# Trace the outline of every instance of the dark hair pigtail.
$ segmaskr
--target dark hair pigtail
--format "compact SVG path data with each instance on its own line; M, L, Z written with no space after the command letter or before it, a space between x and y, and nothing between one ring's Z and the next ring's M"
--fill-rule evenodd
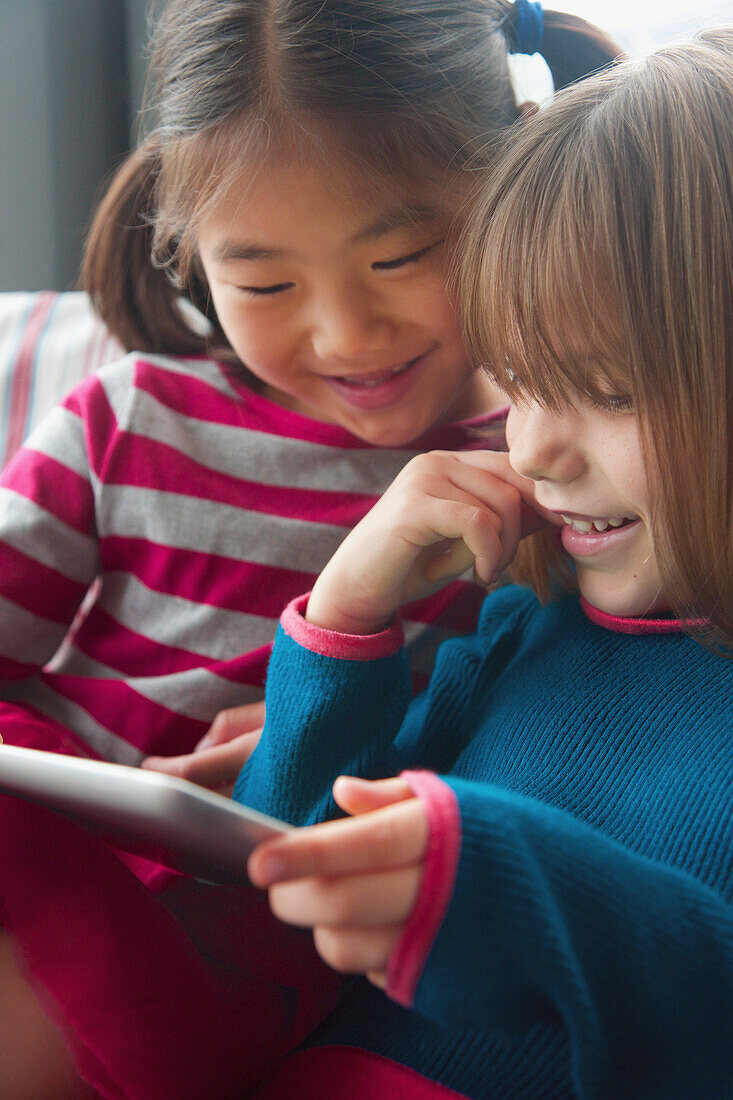
M504 13L502 25L510 53L540 52L552 73L555 90L559 90L604 68L623 57L623 52L608 34L596 26L577 16L554 10L543 10L540 4L521 0L514 2L501 0Z
M551 10L543 12L543 34L541 52L551 72L556 90L563 88L596 72L623 58L623 51L606 32L579 17L561 12Z
M207 352L209 339L189 326L181 310L180 293L166 270L152 261L153 235L152 213L160 161L149 139L130 155L117 171L94 217L87 241L82 272L82 285L108 329L127 349L170 354L198 354Z

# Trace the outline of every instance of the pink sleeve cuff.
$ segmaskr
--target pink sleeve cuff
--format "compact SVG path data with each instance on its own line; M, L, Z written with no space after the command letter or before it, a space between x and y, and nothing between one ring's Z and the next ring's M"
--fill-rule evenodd
M371 635L359 635L343 634L320 627L308 622L305 617L310 592L293 600L284 610L280 622L285 633L301 646L311 652L324 656L348 660L369 661L391 656L399 650L404 643L404 636L401 620L397 619L393 625L381 632Z
M401 774L425 807L428 822L429 836L422 881L417 901L401 935L390 956L387 968L387 991L390 997L405 1007L412 1007L417 986L428 956L443 920L454 891L461 846L461 822L459 804L454 791L434 773L425 771L406 771Z

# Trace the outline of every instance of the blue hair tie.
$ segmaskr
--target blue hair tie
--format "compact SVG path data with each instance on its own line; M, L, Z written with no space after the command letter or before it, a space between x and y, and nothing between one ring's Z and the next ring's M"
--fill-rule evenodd
M542 6L539 0L515 0L513 26L509 44L509 52L513 54L526 54L530 55L540 51L543 37L543 15Z

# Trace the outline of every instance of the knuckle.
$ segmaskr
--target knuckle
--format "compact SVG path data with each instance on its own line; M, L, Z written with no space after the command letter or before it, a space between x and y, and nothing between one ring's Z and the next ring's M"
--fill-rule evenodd
M218 712L210 726L210 734L214 737L223 734L227 732L230 720L230 714L229 710L224 710Z

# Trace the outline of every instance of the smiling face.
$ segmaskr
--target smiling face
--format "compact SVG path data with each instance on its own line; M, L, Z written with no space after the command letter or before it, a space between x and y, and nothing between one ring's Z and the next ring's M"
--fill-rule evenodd
M511 464L517 472L533 480L536 501L545 517L562 528L561 538L564 549L574 559L579 591L592 606L615 616L639 616L668 609L653 548L650 519L652 499L642 457L637 416L622 407L592 405L588 399L577 399L554 412L530 400L517 402L510 411L507 428Z
M252 180L248 174L196 233L197 248L220 323L235 352L271 399L302 414L338 424L369 443L394 446L412 441L437 422L468 417L500 404L499 394L469 365L458 320L445 294L443 241L451 212L440 208L437 190L426 185L421 193L385 198L384 190L369 192L356 177L328 176L324 166L279 158L264 165Z

